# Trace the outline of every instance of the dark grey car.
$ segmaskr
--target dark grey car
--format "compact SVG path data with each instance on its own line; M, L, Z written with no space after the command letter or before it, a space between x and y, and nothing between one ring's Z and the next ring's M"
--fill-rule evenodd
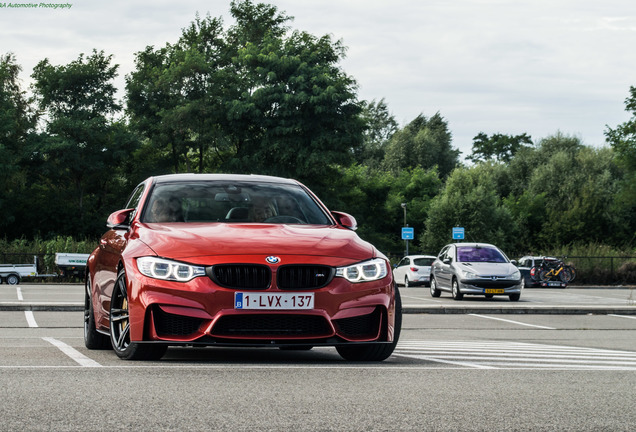
M520 271L517 268L500 249L493 245L484 243L457 243L447 245L442 249L432 265L430 289L432 297L439 297L442 291L450 292L455 300L461 300L464 295L483 295L487 298L491 298L495 295L506 295L513 301L519 301L523 287Z

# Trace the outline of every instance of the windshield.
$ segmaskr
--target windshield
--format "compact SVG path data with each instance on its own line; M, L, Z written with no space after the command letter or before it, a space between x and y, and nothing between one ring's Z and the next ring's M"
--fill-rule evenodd
M508 261L499 250L490 247L470 246L459 246L457 249L457 258L458 262L482 262L505 263Z
M431 266L435 258L418 258L414 259L414 264L418 266Z
M183 222L187 223L200 222L256 223L327 224L333 224L322 209L302 187L296 185L269 183L228 183L224 181L201 181L199 182L180 182L159 184L154 187L144 207L141 221L148 223Z

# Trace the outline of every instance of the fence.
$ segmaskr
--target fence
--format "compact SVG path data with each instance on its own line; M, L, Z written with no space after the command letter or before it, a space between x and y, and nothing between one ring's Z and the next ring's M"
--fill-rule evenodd
M613 284L636 285L636 256L569 256L567 257L560 257L567 263L574 266L577 272L576 279L576 283L605 284Z

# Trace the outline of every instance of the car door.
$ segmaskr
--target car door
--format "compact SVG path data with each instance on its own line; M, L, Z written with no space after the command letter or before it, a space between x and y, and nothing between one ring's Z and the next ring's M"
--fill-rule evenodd
M395 280L397 284L403 284L404 282L406 272L409 267L410 260L406 257L404 257L397 265L393 272L394 276L394 280Z
M449 257L452 256L452 252L453 246L449 245L443 248L435 262L433 268L435 279L437 283L439 288L448 290L450 289L451 281L450 262Z

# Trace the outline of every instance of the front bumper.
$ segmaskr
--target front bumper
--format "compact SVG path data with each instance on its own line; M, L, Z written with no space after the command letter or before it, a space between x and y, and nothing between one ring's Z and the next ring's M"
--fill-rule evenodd
M461 294L474 295L484 295L488 294L497 295L509 295L520 294L522 290L521 280L506 280L502 279L498 280L478 280L471 279L467 280L460 280L458 283Z
M299 344L324 345L336 345L345 343L389 342L393 340L395 320L395 303L392 277L388 276L378 281L353 284L342 278L336 277L327 285L319 289L294 291L311 292L314 296L314 309L290 310L267 310L235 309L235 292L248 292L248 290L224 288L218 285L209 277L198 277L187 283L164 281L149 278L132 269L127 272L130 302L131 342L162 342L177 345L185 344L202 345L278 346ZM274 278L272 284L268 289L255 292L287 293L291 291L278 289Z

